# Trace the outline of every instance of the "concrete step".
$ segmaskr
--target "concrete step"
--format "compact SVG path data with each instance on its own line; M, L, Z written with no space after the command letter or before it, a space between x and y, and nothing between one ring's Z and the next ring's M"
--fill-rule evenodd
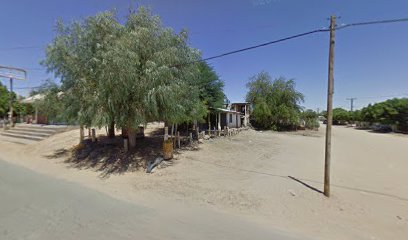
M15 125L17 126L15 127L27 128L44 129L48 129L59 130L68 128L70 126L64 125L51 125L33 124L20 123Z
M1 135L4 136L16 138L32 140L36 141L40 141L46 138L43 137L37 136L31 136L23 134L11 133L8 132L10 131L4 131L6 132L2 132Z
M53 134L59 132L58 130L51 129L33 128L23 127L17 126L13 128L10 128L8 131L26 132L40 133L52 135Z
M47 137L51 136L56 132L48 132L36 131L21 129L12 128L12 129L5 131L8 133L16 134L21 135L35 136L42 137Z
M38 142L36 141L38 140L34 140L26 139L12 137L4 136L1 133L0 135L0 143L1 141L8 142L18 144L25 145L27 145Z

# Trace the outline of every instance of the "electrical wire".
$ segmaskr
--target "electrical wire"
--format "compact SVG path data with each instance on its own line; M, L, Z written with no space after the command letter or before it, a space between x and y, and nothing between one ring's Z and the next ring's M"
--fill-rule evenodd
M19 50L34 49L41 49L45 47L43 46L21 46L17 47L3 48L0 48L0 51L8 51Z
M323 32L327 32L331 30L326 28L327 29L320 29L307 32L294 35L276 40L256 45L224 53L210 57L205 58L187 63L181 65L197 63L210 60L215 59L242 52L251 50L281 42L313 34ZM408 21L408 18L399 18L401 19L396 19L382 20L365 22L361 22L346 24L335 28L335 30L339 30L351 27L367 25L382 24L402 22ZM39 48L43 47L31 46L28 47L19 47L4 49L0 49L1 50L16 50L20 49Z
M22 90L27 89L35 89L43 87L41 86L37 86L33 87L14 87L14 89Z
M254 49L281 42L308 35L321 32L327 32L331 30L329 29L321 29L317 30L311 31L308 32L295 35L277 40L245 48L233 51L228 52L211 57L205 58L201 60L195 61L198 62L205 61L223 57L226 56L242 52ZM407 22L408 18L401 18L397 19L381 20L375 21L361 22L346 24L335 28L335 30L341 30L350 27L379 24L395 23L400 22Z
M368 25L383 24L394 23L403 22L407 22L408 20L408 18L399 18L401 19L396 19L382 20L374 21L362 22L346 24L335 28L336 30L340 30L345 28L359 26Z
M319 30L315 30L287 37L272 41L257 45L249 47L236 50L228 52L211 57L205 58L198 61L205 61L223 57L229 55L233 54L250 50L258 48L285 41L301 37L312 34L322 32L326 32L331 30L328 29L317 29Z

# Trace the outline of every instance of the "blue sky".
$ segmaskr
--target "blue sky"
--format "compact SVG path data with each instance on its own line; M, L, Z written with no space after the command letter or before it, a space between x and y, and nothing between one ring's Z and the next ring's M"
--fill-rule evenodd
M2 23L0 42L0 65L28 68L29 80L16 82L15 88L38 86L44 79L54 77L41 68L39 62L45 57L44 46L54 38L54 26L57 19L61 18L66 22L82 19L98 12L116 8L121 19L127 14L127 9L132 3L150 6L154 13L160 15L165 25L173 28L177 31L186 27L190 33L191 46L202 50L203 58L311 30L327 27L329 24L328 17L333 14L341 17L338 24L384 19L408 17L408 1L404 0L275 0L227 0L223 1L211 0L179 0L169 1L161 0L141 1L119 0L36 0L2 0L0 19ZM357 97L355 105L358 109L369 103L383 100L390 96L408 96L408 22L401 23L350 28L338 31L336 35L335 72L335 85L334 106L349 108L348 97ZM282 76L295 79L298 89L306 95L305 107L314 109L326 107L327 72L328 66L328 32L313 35L218 59L209 62L225 82L225 91L230 101L243 101L246 93L245 85L249 77L263 70L268 71L272 77ZM8 48L32 46L37 48L13 50ZM28 89L17 89L18 94L27 95ZM3 85L9 82L2 78Z

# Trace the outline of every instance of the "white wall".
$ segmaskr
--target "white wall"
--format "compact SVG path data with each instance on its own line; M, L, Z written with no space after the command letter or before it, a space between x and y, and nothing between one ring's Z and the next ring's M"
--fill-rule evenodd
M236 126L241 127L241 118L240 114L232 113L227 113L227 116L226 121L227 121L226 125L230 128L235 128L238 127ZM232 121L230 121L230 117L232 116Z

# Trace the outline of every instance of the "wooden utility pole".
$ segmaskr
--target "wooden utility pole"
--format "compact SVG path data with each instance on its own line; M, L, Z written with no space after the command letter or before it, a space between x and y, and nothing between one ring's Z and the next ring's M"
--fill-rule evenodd
M330 41L329 60L328 83L327 111L326 137L325 146L325 162L324 185L324 194L326 197L330 197L330 172L331 150L331 136L333 112L333 94L334 76L333 71L334 73L334 55L335 37L336 17L331 15L330 28Z
M13 127L14 127L13 114L13 78L10 78L10 91L9 108L9 116L10 126Z
M348 98L345 100L350 100L350 111L353 112L354 108L354 100L358 99L356 98Z
M0 66L0 78L8 78L10 81L10 90L9 109L9 114L8 112L10 124L13 128L14 127L13 116L13 80L17 79L20 80L26 80L27 78L27 73L24 69L12 67Z

